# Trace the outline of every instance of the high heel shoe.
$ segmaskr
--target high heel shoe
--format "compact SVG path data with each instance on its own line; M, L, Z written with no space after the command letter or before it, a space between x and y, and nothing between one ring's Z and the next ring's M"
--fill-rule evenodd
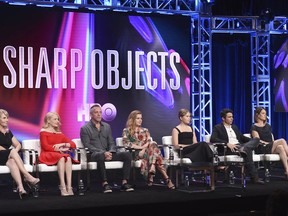
M149 186L149 187L153 185L153 178L154 176L153 175L149 175L147 182L147 186Z
M73 196L74 195L73 188L74 187L67 187L66 189L69 196Z
M24 182L26 183L33 195L33 197L38 197L39 195L39 184L40 180L39 178L35 178L35 180L31 182L24 178Z
M18 195L19 193L19 198L22 199L28 195L28 193L23 189L17 189Z
M168 179L165 179L166 184L168 188L173 190L174 188L175 190L175 186L172 182L170 178L166 178Z
M66 187L61 187L59 184L59 189L61 193L61 196L69 196L69 192L68 194Z
M26 182L26 183L30 189L32 189L39 184L40 180L39 178L35 178L35 180L33 181L28 181L28 180L24 178L24 182Z
M155 175L156 174L155 163L152 163L150 167L149 174L150 175Z

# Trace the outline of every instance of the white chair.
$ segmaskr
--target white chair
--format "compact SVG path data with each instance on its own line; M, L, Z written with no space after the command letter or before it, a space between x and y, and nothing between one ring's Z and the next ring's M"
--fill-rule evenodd
M241 171L240 170L241 176L241 185L243 189L246 188L246 184L245 167L244 158L239 155L225 155L225 153L221 156L218 156L219 162L223 164L224 166L228 166L227 167L225 170L225 180L227 180L228 174L226 171L229 166L236 166L240 167ZM253 153L253 160L255 163L259 163L260 161L260 156ZM208 134L204 136L204 138L205 142L210 143L211 143L210 141L211 136L212 135ZM249 137L250 139L250 134L246 133L242 135ZM225 148L223 144L214 144L212 143L214 145L223 145L224 149ZM223 151L225 152L225 150Z
M170 176L172 176L172 169L175 168L176 174L175 173L176 181L176 187L180 186L179 185L179 181L178 177L179 173L179 169L180 169L181 181L182 183L184 179L183 172L183 168L187 168L191 171L202 171L210 173L210 183L209 181L210 186L210 190L198 190L198 192L202 191L204 192L208 191L212 191L215 189L214 180L214 167L212 161L210 162L212 163L199 163L191 161L190 158L186 158L179 155L177 151L174 149L172 141L172 136L163 136L162 138L163 152L165 161L168 161L167 165L171 168L170 171ZM172 162L171 162L169 158L171 147L174 155L173 160ZM183 190L186 192L192 193L192 191ZM180 149L180 153L181 155L181 151Z
M0 165L0 174L7 174L11 175L11 172L8 166L4 165ZM25 169L30 173L33 173L33 166L30 164L24 164ZM14 180L12 180L12 182L13 186L12 184L13 190L17 191L15 190L18 190L16 188L16 184ZM19 152L20 156L21 158L22 156L24 151L22 148Z
M75 143L80 152L81 157L80 161L80 165L82 170L86 170L87 176L87 189L89 189L91 185L90 171L93 170L97 170L97 162L93 161L90 160L91 152L87 149L89 148L85 148L80 138L76 138L71 140L75 142ZM121 161L106 161L105 164L106 169L122 169L123 167L123 162Z
M40 156L41 150L40 139L28 139L22 141L23 155L23 161L26 167L27 166L31 166L33 167L33 171L37 177L39 177L41 173L52 172L57 172L57 165L48 165L41 163L39 163L38 158L39 154ZM73 164L72 167L72 171L76 171L78 174L78 184L80 179L81 164ZM75 156L78 160L80 156L76 152Z
M173 161L177 163L191 164L193 162L189 159L191 158L180 158L179 154L178 153L174 148L172 142L172 136L164 136L162 137L162 141L163 149L164 159L168 161L169 159L169 155L171 147L172 148L174 156L174 160Z
M260 161L263 162L264 168L263 166L264 170L268 169L268 170L271 175L271 164L275 162L281 161L279 154L270 153L268 154L256 154L260 157ZM249 136L251 137L250 133ZM272 135L273 137L273 134Z

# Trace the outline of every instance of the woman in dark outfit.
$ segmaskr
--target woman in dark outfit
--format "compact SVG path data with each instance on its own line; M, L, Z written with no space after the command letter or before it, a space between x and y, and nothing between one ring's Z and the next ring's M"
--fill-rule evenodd
M172 139L173 145L175 150L178 150L179 155L180 153L180 148L183 148L182 153L182 157L189 158L193 162L212 162L213 160L213 152L208 143L204 142L198 142L197 139L196 135L193 129L190 125L191 121L191 114L189 110L187 109L180 109L179 114L178 112L178 117L180 121L180 124L173 128L172 133Z
M15 182L17 186L17 190L19 194L20 199L27 194L23 186L22 179L22 174L25 181L30 188L35 186L39 183L40 179L32 176L25 168L22 160L18 152L21 150L21 144L16 138L8 127L8 121L9 115L6 110L0 109L0 165L6 165L10 169L11 175Z

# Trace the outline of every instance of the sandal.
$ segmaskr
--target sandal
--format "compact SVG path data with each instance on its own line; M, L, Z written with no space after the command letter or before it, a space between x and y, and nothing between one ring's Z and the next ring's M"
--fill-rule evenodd
M152 163L150 167L149 174L150 175L155 175L156 174L155 163Z
M167 187L168 185L168 188L172 190L175 189L175 186L172 182L170 178L168 178L165 180Z
M149 187L153 185L153 175L150 175L147 181L147 186L149 186Z

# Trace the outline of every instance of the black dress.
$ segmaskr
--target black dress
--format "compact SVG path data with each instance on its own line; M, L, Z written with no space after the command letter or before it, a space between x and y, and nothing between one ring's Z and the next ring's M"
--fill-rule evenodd
M12 146L12 142L13 134L10 130L4 134L1 131L0 134L0 145L6 149L7 150L0 150L0 165L6 165L7 160L8 162L8 157L10 153L11 149L8 149Z
M183 157L190 158L191 161L194 162L212 162L213 158L213 153L211 149L207 143L205 142L200 142L192 144L193 136L193 131L191 132L182 132L176 127L175 127L178 131L179 132L178 137L178 143L181 144L185 144L190 145L183 148L182 153ZM179 149L178 154L180 154L180 150Z
M252 125L251 130L252 131L254 130L259 133L258 134L261 141L262 140L266 142L269 142L269 144L264 145L260 143L260 145L255 149L255 153L258 154L271 154L272 152L273 140L272 133L272 129L270 125L266 123L264 127L259 127L255 125Z

